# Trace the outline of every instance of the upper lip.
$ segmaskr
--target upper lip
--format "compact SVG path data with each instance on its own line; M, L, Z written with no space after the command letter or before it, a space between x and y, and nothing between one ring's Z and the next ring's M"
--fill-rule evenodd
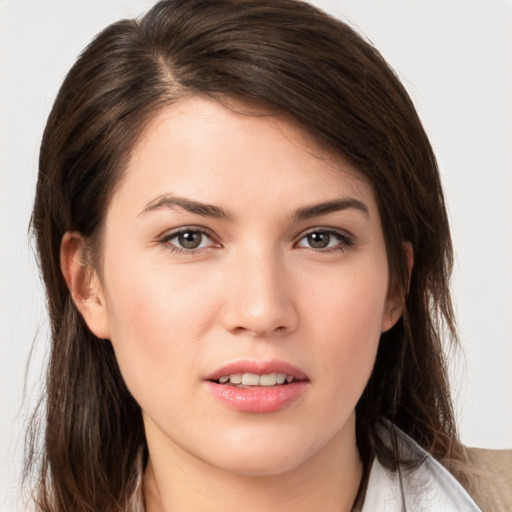
M221 377L236 374L243 374L248 373L260 375L275 373L282 373L294 377L295 380L308 380L307 374L292 364L278 360L261 361L255 360L240 360L225 365L221 367L205 377L205 380L214 381L219 380Z

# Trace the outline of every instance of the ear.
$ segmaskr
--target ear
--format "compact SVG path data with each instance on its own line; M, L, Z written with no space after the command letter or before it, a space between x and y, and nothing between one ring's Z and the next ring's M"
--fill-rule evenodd
M393 327L402 314L403 310L402 300L399 288L395 283L389 288L382 324L382 332L385 332ZM414 250L411 242L405 241L407 242L403 242L403 249L407 260L408 276L408 288L409 288L413 265L414 265Z
M99 338L108 339L110 335L107 307L100 280L96 271L88 261L85 240L79 233L69 231L64 234L61 242L60 255L61 270L74 302L92 333Z

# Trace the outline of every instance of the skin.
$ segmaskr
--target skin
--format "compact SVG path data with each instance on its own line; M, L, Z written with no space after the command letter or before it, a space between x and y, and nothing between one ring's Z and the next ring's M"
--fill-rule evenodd
M363 470L356 445L354 409L372 370L381 333L391 327L401 314L399 294L389 286L388 266L381 224L371 186L340 158L332 155L291 123L276 116L252 116L233 112L214 100L193 96L159 113L135 146L126 172L112 198L107 213L98 270L83 265L84 242L78 233L67 232L62 243L62 269L74 298L90 329L99 337L111 340L125 382L142 409L150 456L144 482L147 511L159 511L351 510ZM261 361L276 359L292 364L304 371L310 381L301 397L283 409L269 414L245 413L228 407L209 392L203 379L221 366L242 359ZM187 198L224 209L226 219L194 213L181 206L162 204L162 196ZM294 213L310 206L341 199L365 206L346 208L300 219ZM204 230L199 248L183 250L175 229ZM327 248L312 247L310 233L326 232Z

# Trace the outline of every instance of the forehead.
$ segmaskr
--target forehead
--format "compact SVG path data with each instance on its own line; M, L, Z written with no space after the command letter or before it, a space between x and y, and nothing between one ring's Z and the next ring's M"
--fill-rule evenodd
M341 157L317 142L311 134L290 120L257 107L236 102L226 105L210 98L194 96L183 99L160 112L149 123L133 149L125 174L115 195L130 194L133 201L141 203L164 193L175 193L207 202L225 201L228 196L234 205L237 197L250 196L252 204L257 205L262 195L269 206L274 198L284 207L283 200L292 207L295 203L332 199L333 194L347 194L363 197L373 202L371 187L363 177Z

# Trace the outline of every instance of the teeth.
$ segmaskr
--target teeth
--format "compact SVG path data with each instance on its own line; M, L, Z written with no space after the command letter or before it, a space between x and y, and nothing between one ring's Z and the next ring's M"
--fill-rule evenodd
M229 379L232 384L241 384L242 382L242 374L234 374L230 376L229 375Z
M255 386L259 385L259 381L260 379L259 375L255 374L251 374L249 373L247 374L243 374L242 377L242 384L245 385L250 385Z
M271 386L284 384L285 382L290 383L294 381L294 377L283 373L274 373L261 375L249 373L245 373L243 374L238 374L226 375L219 378L219 383L224 384L229 383L234 385L253 386Z
M277 384L281 384L280 385L284 383L286 379L286 374L281 373L277 373L276 376L276 380Z
M262 386L272 386L276 384L277 380L276 374L272 372L272 374L261 375L259 378L259 385Z

